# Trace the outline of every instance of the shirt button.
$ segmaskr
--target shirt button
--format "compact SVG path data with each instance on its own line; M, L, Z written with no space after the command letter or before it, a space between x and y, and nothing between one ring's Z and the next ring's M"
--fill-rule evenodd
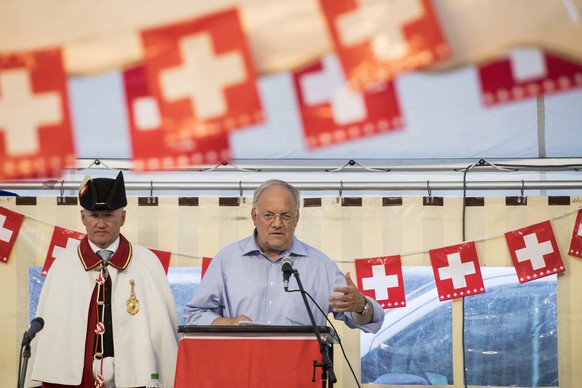
M267 302L270 304L268 305L272 304L272 301Z

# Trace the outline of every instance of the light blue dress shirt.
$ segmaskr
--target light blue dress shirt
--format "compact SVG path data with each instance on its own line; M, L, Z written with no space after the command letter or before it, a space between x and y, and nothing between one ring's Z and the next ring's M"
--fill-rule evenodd
M294 237L291 247L273 262L262 253L253 235L249 237L226 246L214 257L192 298L184 307L184 320L186 324L209 325L217 318L222 317L234 318L243 313L255 322L276 325L311 325L310 319L300 292L286 292L283 286L282 259L288 255L294 259L294 267L298 272L303 288L317 303L326 314L332 312L328 299L333 293L333 288L347 286L345 276L331 259L320 251L302 242ZM353 318L352 313L333 313L336 319L343 321L351 328L359 328L366 332L376 332L381 328L384 318L384 310L374 299L367 298L374 310L373 320L365 325L358 325ZM309 304L317 325L326 326L326 318L308 297ZM293 275L289 282L288 291L299 289L296 279Z

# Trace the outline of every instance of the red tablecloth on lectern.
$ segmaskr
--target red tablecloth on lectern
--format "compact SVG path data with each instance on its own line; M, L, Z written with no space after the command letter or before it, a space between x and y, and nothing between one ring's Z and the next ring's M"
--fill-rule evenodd
M245 388L274 388L321 387L321 368L317 368L315 372L316 381L312 383L314 359L321 364L322 358L314 335L278 336L253 335L239 336L229 333L229 335L188 335L182 338L179 345L175 384L176 388L194 387L199 388Z

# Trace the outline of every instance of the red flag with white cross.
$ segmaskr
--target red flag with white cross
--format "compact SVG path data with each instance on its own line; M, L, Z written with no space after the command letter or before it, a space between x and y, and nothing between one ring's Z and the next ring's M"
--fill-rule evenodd
M163 119L160 112L158 100L149 92L145 70L143 66L138 66L123 72L123 77L132 147L133 168L139 171L168 169L181 166L205 164L216 164L230 160L229 143L229 133L223 132L194 140L187 140L172 144L167 138L168 133L162 126Z
M365 0L319 0L336 51L339 57L350 85L357 90L378 82L384 82L394 79L397 74L420 68L449 57L450 49L441 30L440 23L429 0L398 0L369 2Z
M577 215L572 234L572 237L570 246L569 255L578 257L582 259L582 209L579 209Z
M75 231L57 226L55 226L47 252L41 275L43 276L47 276L49 270L54 261L58 258L62 251L68 248L73 248L78 246L81 240L85 237L85 233Z
M208 257L203 257L202 259L201 274L201 278L204 277L205 274L211 262L212 258Z
M297 98L303 124L303 128L307 147L313 149L351 141L401 129L404 125L393 82L379 84L372 88L361 91L352 90L345 82L343 73L336 56L331 55L324 58L322 62L315 64L293 74Z
M171 252L167 251L165 251L149 248L158 258L160 261L165 271L166 275L167 275L170 264L171 256Z
M582 62L574 62L549 54L538 48L524 48L513 50L508 56L478 68L483 105L491 106L543 95L566 91L577 88L582 88Z
M565 267L560 254L551 223L550 221L545 221L540 223L509 232L505 233L505 236L509 250L517 275L519 282L523 283L554 274L565 271Z
M264 120L256 81L256 76L248 42L236 9L231 9L203 17L142 31L142 41L145 53L145 66L150 91L158 102L164 128L168 133L170 143L178 143L190 139L196 140L262 122Z
M476 247L474 242L467 242L461 244L435 249L429 251L432 266L440 301L442 301L484 293L485 289L478 258Z
M13 248L20 229L24 219L24 215L15 212L0 206L0 263L7 263Z
M376 300L384 309L402 307L406 306L405 292L402 272L401 259L399 255L381 257L357 259L355 261L358 288L363 294Z
M48 49L14 54L0 54L0 179L59 176L62 170L68 165L74 164L75 156L69 107L69 101L67 89L67 77L64 70L62 57L60 49Z

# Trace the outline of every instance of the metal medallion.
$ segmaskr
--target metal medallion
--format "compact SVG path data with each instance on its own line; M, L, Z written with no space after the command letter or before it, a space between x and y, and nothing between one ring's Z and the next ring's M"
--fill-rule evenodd
M127 312L131 315L136 315L139 311L139 300L136 298L134 289L135 283L136 282L132 279L131 278L130 283L131 287L130 296L126 303L127 305Z

